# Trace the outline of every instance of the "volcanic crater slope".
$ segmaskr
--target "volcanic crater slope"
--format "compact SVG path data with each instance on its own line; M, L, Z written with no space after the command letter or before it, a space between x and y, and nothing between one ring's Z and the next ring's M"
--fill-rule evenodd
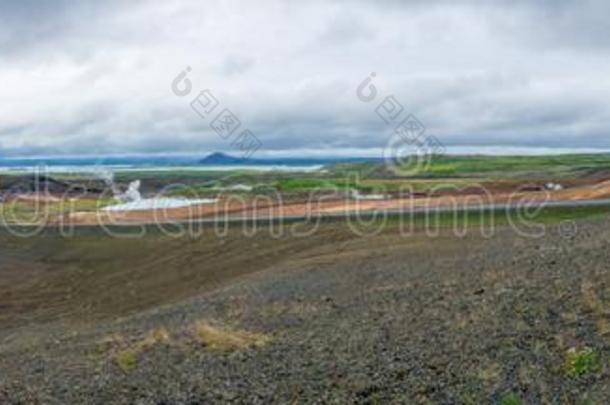
M0 403L206 403L217 402L256 403L371 403L376 402L413 403L607 403L610 398L610 347L608 319L610 287L610 219L600 217L575 221L576 232L566 234L558 224L547 224L544 238L526 238L508 227L497 227L492 237L484 237L474 228L459 238L448 228L433 236L417 230L410 236L401 235L397 226L388 226L379 235L357 236L343 221L326 222L309 238L286 236L276 238L262 231L254 238L243 236L240 229L232 229L226 237L218 238L209 231L198 237L177 239L158 234L140 238L111 239L93 227L65 240L50 232L28 240L2 235L0 274Z

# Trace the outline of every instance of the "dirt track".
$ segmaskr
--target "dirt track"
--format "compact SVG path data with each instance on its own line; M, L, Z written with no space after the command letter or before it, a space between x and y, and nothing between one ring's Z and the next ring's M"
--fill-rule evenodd
M336 221L323 228L315 237L275 239L263 233L252 239L233 233L219 241L205 236L190 240L170 240L159 236L119 243L94 233L66 241L50 235L26 243L5 237L0 248L3 257L0 302L4 315L0 321L0 402L57 403L204 403L226 401L245 403L329 402L470 403L498 402L512 395L527 403L606 403L610 397L610 342L608 338L610 221L583 220L575 236L565 237L550 225L544 238L535 240L520 237L505 227L488 240L475 232L459 239L446 231L432 238L419 234L404 238L394 229L373 237L358 237ZM268 344L216 349L209 343L193 343L193 325L203 320L235 333L232 340L255 333L269 338ZM565 367L567 352L584 347L594 350L597 367L581 375L571 375ZM129 367L117 361L127 348L135 353ZM152 334L160 328L168 333Z

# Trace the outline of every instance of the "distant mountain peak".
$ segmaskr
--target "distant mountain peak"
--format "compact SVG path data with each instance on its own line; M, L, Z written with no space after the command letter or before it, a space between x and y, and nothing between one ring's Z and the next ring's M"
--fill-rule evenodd
M210 153L206 158L233 158L232 156L226 153L220 152L212 152L214 153Z
M222 152L214 152L202 159L199 163L204 164L236 164L243 163L249 160L245 158L235 157L230 155Z

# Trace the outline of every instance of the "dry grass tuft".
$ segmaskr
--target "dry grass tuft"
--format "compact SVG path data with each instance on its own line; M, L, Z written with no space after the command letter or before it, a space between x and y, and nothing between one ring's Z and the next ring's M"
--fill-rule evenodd
M478 375L479 379L483 381L484 383L489 385L497 383L500 379L502 372L502 367L497 363L491 363L486 365L486 366L479 370Z
M129 340L117 334L112 335L100 343L106 346L110 346L111 356L116 364L122 371L126 373L132 370L136 366L138 354L151 349L158 344L167 344L170 340L169 332L163 327L159 327L147 333L140 338Z
M141 351L143 350L147 350L158 344L165 344L169 342L170 338L169 332L163 327L159 327L151 331L146 335L141 340L136 342L135 346Z
M582 283L581 288L582 297L585 305L592 313L595 321L597 332L602 336L606 338L610 337L610 324L608 321L608 311L602 301L596 293L593 283L587 281Z
M206 321L199 321L194 324L193 329L194 335L198 342L213 350L228 351L250 348L251 347L261 347L270 342L271 338L267 335L248 331L231 329L213 325Z
M188 347L180 345L184 337L190 341L194 340L197 344L202 345L207 349L221 351L230 351L265 346L271 339L268 335L242 330L232 329L213 324L207 321L198 321L188 329L188 334L178 333L176 342L165 327L160 327L141 335L129 337L117 334L111 335L99 342L98 350L104 353L109 353L110 357L117 367L125 373L129 372L137 366L137 361L143 354L159 345L172 345L177 343L176 347Z

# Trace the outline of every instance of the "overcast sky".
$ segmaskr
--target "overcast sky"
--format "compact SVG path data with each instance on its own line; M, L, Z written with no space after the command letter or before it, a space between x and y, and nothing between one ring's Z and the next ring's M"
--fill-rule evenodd
M195 114L188 103L201 90L210 89L223 108L229 108L261 141L265 151L317 151L376 150L384 146L393 130L375 114L375 106L386 96L392 95L446 146L503 150L518 148L610 148L610 4L607 0L485 1L292 1L207 1L183 0L134 1L0 0L0 155L29 155L232 151L232 145L209 128L209 122ZM373 71L379 98L367 104L356 97L356 87ZM193 94L181 98L171 91L171 82L189 65Z

